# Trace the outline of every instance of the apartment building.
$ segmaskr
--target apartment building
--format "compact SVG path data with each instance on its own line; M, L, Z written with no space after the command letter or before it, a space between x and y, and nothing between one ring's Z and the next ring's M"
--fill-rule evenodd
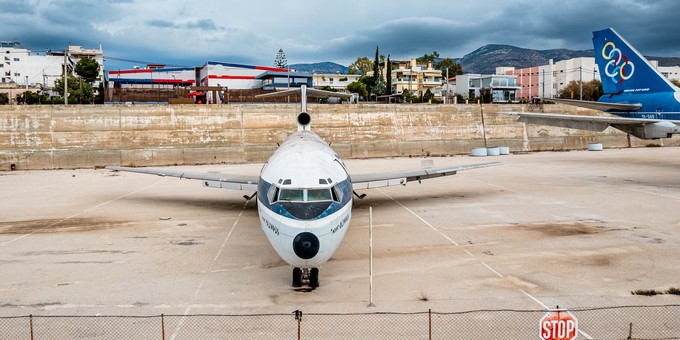
M17 41L0 42L0 83L13 83L17 86L34 87L39 87L43 89L51 89L54 85L55 81L63 76L64 62L68 65L69 72L73 72L74 67L80 59L87 57L94 58L100 65L100 70L99 79L94 83L95 87L99 85L99 81L103 81L104 77L104 59L101 44L99 49L85 49L80 46L69 46L67 50L67 58L64 57L64 51L57 51L47 50L44 52L34 52L25 48Z
M391 72L392 85L391 94L402 94L404 90L408 90L411 94L421 96L429 89L434 94L436 98L441 98L442 94L442 86L443 78L441 74L441 70L434 69L431 63L418 62L414 57L407 61L391 60L392 67ZM386 64L383 70L383 74L387 73Z
M488 96L491 102L497 103L518 102L520 99L517 94L521 88L516 81L516 76L512 75L493 75L471 74L458 75L449 82L450 86L455 88L455 93L459 94L465 99L469 99L477 97Z
M346 91L348 85L359 80L363 76L360 74L346 74L334 73L336 74L328 73L319 73L317 74L313 74L312 79L314 88L321 89L325 88L327 86L339 91Z

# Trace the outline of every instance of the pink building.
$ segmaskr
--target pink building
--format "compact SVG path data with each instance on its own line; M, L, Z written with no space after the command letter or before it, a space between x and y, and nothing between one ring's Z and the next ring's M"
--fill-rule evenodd
M519 69L505 70L506 75L516 75L516 82L517 86L520 86L520 90L516 94L518 99L522 99L528 101L532 98L539 96L539 90L540 86L539 81L539 66L532 67Z

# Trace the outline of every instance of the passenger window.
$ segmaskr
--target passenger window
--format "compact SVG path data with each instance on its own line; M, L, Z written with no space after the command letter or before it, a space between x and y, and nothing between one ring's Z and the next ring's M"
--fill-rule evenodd
M324 189L310 189L308 190L308 194L307 201L311 202L322 201L328 201L332 200L332 197L330 189L326 188Z
M304 197L303 195L304 191L301 189L281 189L279 195L279 200L282 201L304 201Z

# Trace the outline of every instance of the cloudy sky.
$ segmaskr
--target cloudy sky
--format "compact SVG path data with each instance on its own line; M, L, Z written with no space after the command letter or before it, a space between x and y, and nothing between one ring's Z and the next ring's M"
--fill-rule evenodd
M108 69L128 68L148 62L182 66L199 66L208 60L272 66L279 47L283 49L290 64L332 61L346 66L362 56L373 58L377 44L382 54L390 54L393 59L406 59L437 51L444 57L461 57L485 44L494 43L537 49L565 48L574 49L592 49L591 31L612 26L645 55L680 57L680 0L621 0L557 1L517 0L458 1L442 0L419 1L385 0L252 0L248 1L112 0L0 0L0 41L16 39L32 51L43 51L48 48L59 50L70 44L96 49L102 42ZM123 62L118 59L133 60L137 62Z

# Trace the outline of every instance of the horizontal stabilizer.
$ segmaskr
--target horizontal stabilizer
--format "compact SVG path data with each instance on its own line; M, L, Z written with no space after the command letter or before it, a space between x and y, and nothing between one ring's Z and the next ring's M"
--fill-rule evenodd
M306 96L313 98L328 98L333 97L345 99L348 99L352 97L352 94L341 93L329 91L306 88ZM303 90L300 88L296 88L294 89L284 90L255 96L255 98L265 98L280 97L300 94Z
M592 101L575 100L571 99L549 98L541 98L542 101L548 101L557 103L571 105L591 109L605 111L609 110L626 111L636 111L642 108L642 104L637 103L633 104L615 103L598 102Z

